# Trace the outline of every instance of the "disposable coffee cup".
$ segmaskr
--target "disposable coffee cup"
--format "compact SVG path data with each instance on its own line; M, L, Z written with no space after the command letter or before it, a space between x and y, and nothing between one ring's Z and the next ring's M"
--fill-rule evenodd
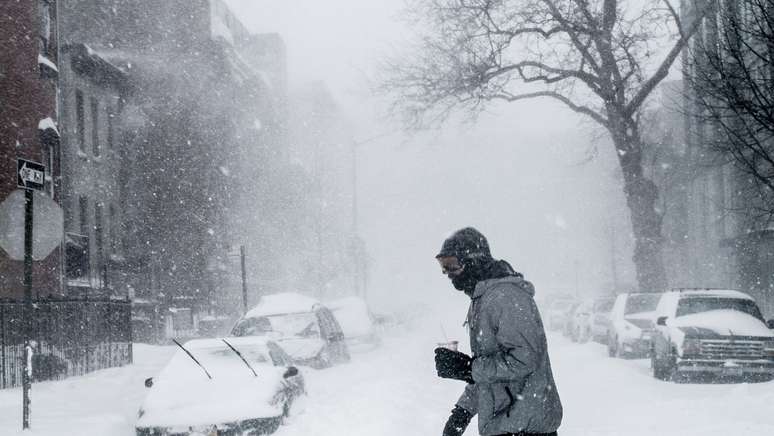
M438 347L445 348L454 351L458 351L458 347L459 341L453 340L455 341L450 341L446 342L438 343Z

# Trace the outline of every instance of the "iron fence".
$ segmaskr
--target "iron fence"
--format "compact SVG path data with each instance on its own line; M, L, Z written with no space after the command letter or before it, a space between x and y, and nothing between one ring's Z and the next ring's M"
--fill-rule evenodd
M32 363L32 376L34 381L56 380L75 375L82 375L95 370L125 365L132 362L131 303L127 300L99 299L46 299L34 301L31 322L31 335L33 352ZM24 349L23 303L16 301L0 301L0 389L21 386Z

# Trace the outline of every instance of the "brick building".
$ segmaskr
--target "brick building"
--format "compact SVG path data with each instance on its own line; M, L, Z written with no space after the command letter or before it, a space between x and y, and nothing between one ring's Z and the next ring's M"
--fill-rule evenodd
M241 300L237 258L233 256L239 245L248 245L248 253L257 253L273 235L262 233L282 224L280 217L271 226L268 205L270 174L280 173L287 126L285 47L278 35L251 35L221 0L172 0L152 3L120 0L70 0L60 11L63 31L62 102L64 162L66 169L64 202L68 250L68 289L72 292L102 292L206 312L211 310L232 312ZM276 269L271 264L278 256L261 259L262 268Z
M127 75L84 44L69 44L62 47L60 64L62 140L62 203L65 214L65 286L68 296L126 296L126 292L121 292L116 262L121 258L121 245L118 237L121 213L120 176L123 157L120 139L120 121L129 89Z
M24 158L43 163L46 167L46 193L58 202L61 198L59 133L57 127L58 45L57 4L56 0L26 0L22 1L5 1L0 4L0 39L3 43L3 49L0 53L0 202L16 188L16 158ZM62 258L60 249L56 249L45 260L33 262L33 296L44 296L62 293ZM6 253L0 250L0 298L20 298L23 294L23 262L9 259Z

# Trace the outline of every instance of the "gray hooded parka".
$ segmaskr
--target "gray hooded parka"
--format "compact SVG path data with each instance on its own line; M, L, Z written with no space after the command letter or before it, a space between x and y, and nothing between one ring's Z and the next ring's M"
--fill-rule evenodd
M478 283L473 294L467 320L473 357L472 374L475 383L467 386L457 405L478 416L479 433L484 436L498 435L506 433L550 433L556 431L562 420L562 407L554 381L547 351L547 344L543 325L533 298L535 289L531 283L515 276L497 279L485 280Z

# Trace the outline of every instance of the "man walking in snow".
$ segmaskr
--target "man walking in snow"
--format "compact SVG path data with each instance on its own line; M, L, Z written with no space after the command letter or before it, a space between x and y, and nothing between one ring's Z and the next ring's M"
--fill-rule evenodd
M463 434L473 416L478 414L479 431L482 436L535 435L555 435L562 418L562 407L554 381L548 355L544 328L534 301L534 287L504 261L492 258L486 238L475 229L468 227L456 232L446 240L436 258L456 289L468 295L471 299L467 320L473 357L444 347L435 349L435 363L439 377L461 380L468 383L445 425L443 436L459 436Z

